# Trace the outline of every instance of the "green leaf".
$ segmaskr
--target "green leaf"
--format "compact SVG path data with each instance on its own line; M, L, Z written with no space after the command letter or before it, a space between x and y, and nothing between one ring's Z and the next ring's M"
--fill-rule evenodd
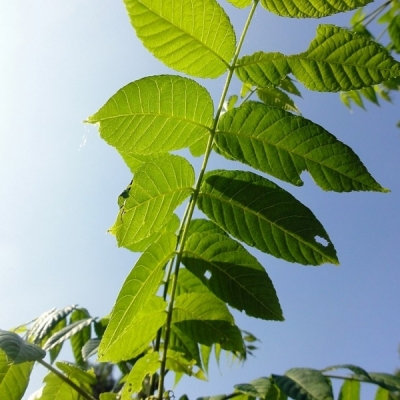
M302 97L300 92L289 77L286 77L280 82L279 87L289 93L297 96Z
M393 375L385 373L369 373L370 379L371 377L371 382L376 384L388 390L393 391L400 391L400 377Z
M349 108L351 108L351 102L353 102L358 106L365 110L364 104L362 98L360 94L360 91L356 90L352 90L354 91L342 92L340 94L340 98L343 103Z
M331 15L342 12L353 10L368 4L373 0L338 0L329 2L320 0L315 1L307 0L301 1L301 2L293 0L261 0L261 5L266 9L271 12L281 16L300 18L318 18Z
M390 393L387 389L385 389L382 387L378 387L376 392L374 400L391 400Z
M284 78L291 72L286 56L278 52L269 53L261 52L257 52L252 55L243 57L238 60L236 64L235 73L242 82L261 87L269 87L279 85Z
M138 348L144 344L140 339L139 328L135 322L139 317L143 320L147 318L145 314L140 317L140 313L147 309L153 313L157 319L157 326L164 317L162 305L158 303L154 307L150 308L149 301L153 301L153 296L157 291L163 278L165 265L174 255L176 243L176 236L171 234L165 234L158 241L149 246L139 259L134 267L126 279L119 294L112 312L110 321L104 334L99 351L101 360L105 361L109 360L112 361L120 358L120 353L130 352L136 353L137 349L133 349L129 343L137 338L139 343ZM125 358L129 359L134 356Z
M162 231L166 225L173 217L175 209L192 193L194 182L194 170L187 160L179 156L168 155L164 157L158 158L144 164L138 169L135 175L129 192L129 196L122 207L114 225L110 230L117 238L118 245L129 248L133 243L137 243L156 232Z
M79 320L67 326L59 331L49 338L45 344L44 343L43 349L48 351L49 350L62 343L70 338L74 335L80 332L91 324L94 320L94 318L84 318L86 319Z
M77 364L81 366L85 365L85 361L82 355L82 350L85 344L90 340L91 336L91 324L90 326L85 327L70 338L70 341L74 357ZM70 322L72 323L89 318L90 318L90 314L85 308L80 308L73 311L70 318Z
M54 328L45 336L41 342L41 346L40 347L44 348L44 344L48 341L48 339L61 330L66 327L67 323L67 319L65 318L60 320ZM49 350L50 358L50 362L53 363L57 358L62 349L63 345L63 341L50 349Z
M192 76L204 78L216 78L225 72L236 48L235 32L226 13L215 0L124 0L131 22L143 44L153 55L169 67Z
M32 326L28 332L28 338L36 344L40 343L58 323L61 320L66 318L76 307L76 305L71 305L59 310L54 308L44 313L36 319Z
M170 233L174 233L178 230L180 223L179 217L175 214L173 214L172 218L163 226L161 230L156 232L145 238L136 243L133 243L125 247L134 252L144 252L148 246L159 239L163 234Z
M307 265L318 265L329 262L334 264L338 264L335 250L325 230L309 209L299 202L290 194L270 181L250 172L217 170L206 173L198 200L198 206L208 217L234 237L260 250L291 262L296 262ZM327 241L326 246L319 242L321 238Z
M142 155L144 154L136 154L132 152L126 153L122 151L119 152L126 165L127 165L130 170L132 174L135 174L138 168L144 163L152 160L152 159L161 157L167 155L167 153L162 153L148 154Z
M289 56L287 60L292 71L298 80L311 90L332 92L358 89L380 83L400 75L400 64L392 58L386 49L379 44L369 39L365 35L354 33L346 29L330 25L320 25L317 29L317 34L307 51L296 55Z
M245 384L239 384L234 386L236 391L255 397L259 398L264 399L267 394L270 390L273 383L269 378L262 377L254 380L249 383Z
M19 364L15 364L9 365L8 358L5 352L0 349L0 399L9 400L21 400L29 383L29 380L34 364L33 362L26 362Z
M12 332L6 331L0 329L0 349L5 353L10 364L17 364L24 363L28 361L35 361L43 359L47 353L44 350L32 343L30 343L24 340L18 335Z
M147 375L152 375L157 372L157 371L160 366L160 356L158 352L153 352L155 353L147 354L141 358L135 363L126 379L125 384L122 390L122 400L128 400L132 399L134 394L136 394L142 390L142 384Z
M281 90L277 88L263 88L257 90L257 94L260 100L265 104L269 106L282 109L288 111L300 114L300 110L299 110L294 102L286 93Z
M101 393L99 399L102 400L119 400L120 397L119 394L115 393Z
M226 0L234 6L238 8L245 8L252 4L252 0Z
M361 95L371 102L379 106L379 104L376 92L376 87L374 86L370 87L368 87L366 88L360 89L360 93L363 94Z
M398 14L391 20L389 24L388 29L389 36L393 43L394 48L397 53L400 53L400 14Z
M341 387L339 395L339 400L359 400L360 398L360 391L361 385L359 381L345 380Z
M170 75L162 75L143 78L127 85L114 94L98 112L88 118L87 123L99 123L100 136L109 144L115 147L129 163L132 169L137 168L137 163L144 160L142 156L158 154L184 148L196 142L208 134L213 120L213 102L207 90L191 79ZM131 154L134 159L126 159Z
M83 359L85 362L93 355L97 353L100 343L101 339L96 338L94 339L90 339L90 340L86 342L81 351Z
M284 376L272 375L274 380L278 387L290 397L296 400L333 400L332 388L330 382L320 371L306 368L295 368L287 371Z
M173 75L160 75L140 79L127 85L114 94L97 113L88 118L87 123L99 123L100 136L109 144L118 150L131 168L136 169L138 163L150 159L143 156L155 155L188 147L208 135L213 119L213 103L208 91L193 80ZM133 158L127 158L131 153Z
M166 366L168 370L171 370L178 374L184 373L189 376L192 376L198 379L202 380L206 380L203 371L200 369L196 368L196 361L193 359L187 359L184 353L170 349L168 349L167 356L167 362Z
M343 192L358 190L387 192L371 176L356 154L348 147L320 126L305 118L274 108L258 103L251 102L226 113L221 117L215 139L217 146L222 149L222 153L264 172L300 187L304 183L299 176L304 170L308 171L316 182L322 189Z
M340 369L347 369L358 375L359 377L363 377L366 381L372 380L371 379L367 371L366 372L363 368L350 364L341 364L339 365L331 366L323 369L321 372L325 372Z
M265 270L251 254L240 244L228 236L220 229L220 233L193 233L187 241L183 255L182 261L189 270L206 284L216 296L233 307L241 311L245 311L247 315L268 320L283 320L282 311L273 284ZM212 274L206 277L207 272Z
M225 304L212 294L200 293L187 293L177 297L174 307L173 320L175 327L197 342L209 346L215 343L219 343L223 349L235 352L243 353L244 349L243 340L239 330L234 323L233 317L228 310Z
M40 399L41 400L81 400L82 398L78 392L67 383L52 372L50 372L44 379L44 385ZM56 366L66 373L64 374L83 390L91 394L92 389L91 385L95 383L96 379L93 371L85 371L77 367L67 363L56 362Z

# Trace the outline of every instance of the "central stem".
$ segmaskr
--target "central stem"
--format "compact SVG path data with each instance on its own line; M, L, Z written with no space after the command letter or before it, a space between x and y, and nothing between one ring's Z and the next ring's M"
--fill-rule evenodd
M158 388L158 400L162 400L164 391L164 381L166 370L167 353L169 342L174 304L180 265L186 240L188 235L190 222L192 218L199 193L210 155L212 151L215 136L218 124L223 108L224 103L228 92L238 58L245 38L259 1L260 0L254 0L253 4L248 16L237 46L228 72L212 127L210 131L210 136L207 145L203 161L195 187L194 191L183 218L184 223L178 236L179 238L178 251L175 259L174 272L173 270L170 298L167 314L167 319L164 328L164 339L163 354L161 362L159 383Z

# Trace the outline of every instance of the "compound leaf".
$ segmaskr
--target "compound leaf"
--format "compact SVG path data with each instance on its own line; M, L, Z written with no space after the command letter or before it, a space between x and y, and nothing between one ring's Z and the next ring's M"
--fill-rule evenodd
M363 35L352 32L346 29L331 25L320 25L317 29L317 34L307 51L296 55L288 56L287 61L295 77L309 89L326 92L346 91L362 88L383 82L400 75L400 63L394 60L384 47Z
M136 155L143 156L156 154L184 148L198 141L204 136L208 134L213 118L213 103L208 91L193 80L173 75L162 75L143 78L127 85L114 94L98 112L88 118L87 123L99 123L100 136L109 144L115 147L134 168L144 157L137 159ZM127 156L132 153L135 159L127 159Z
M297 200L290 194L269 180L250 172L217 170L206 173L198 200L198 206L207 216L231 235L244 242L274 256L290 262L296 262L307 265L319 265L325 263L338 264L335 249L323 227L310 210ZM321 238L326 241L326 246L319 242Z
M219 4L214 0L124 0L131 22L143 44L153 55L169 67L192 76L204 78L215 78L223 74L227 69L230 61L234 54L236 44L235 33L228 16Z
M135 174L128 196L120 210L120 212L114 225L110 230L116 237L118 245L129 248L133 243L137 243L154 233L163 230L164 226L172 219L176 208L191 194L194 181L194 170L187 160L179 156L167 155L142 164Z
M301 186L303 182L300 177L302 171L307 170L322 189L343 192L358 190L383 192L388 191L379 185L369 173L356 154L348 147L320 126L307 119L292 114L288 112L261 104L252 102L225 113L221 118L215 140L222 153L253 167L294 185Z

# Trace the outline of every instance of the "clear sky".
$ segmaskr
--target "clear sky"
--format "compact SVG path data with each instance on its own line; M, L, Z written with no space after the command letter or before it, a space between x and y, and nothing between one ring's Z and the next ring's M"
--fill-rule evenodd
M125 277L138 255L116 247L114 238L106 233L117 215L117 197L132 178L116 152L99 138L96 128L81 123L122 86L144 76L172 72L152 57L142 46L130 25L121 0L109 0L37 0L33 2L13 1L3 3L0 18L0 263L0 329L7 329L28 321L50 308L78 304L100 318L109 313ZM336 364L353 363L371 371L393 372L399 366L400 320L399 316L400 296L400 131L395 125L400 118L398 98L379 107L367 105L367 112L355 107L352 113L341 104L337 94L308 93L299 85L304 96L296 102L304 116L318 123L355 150L374 177L392 193L353 193L341 194L322 192L305 173L305 186L298 188L281 184L311 209L324 225L337 249L341 266L307 267L286 263L260 253L255 253L267 270L276 287L286 320L282 323L257 320L236 313L238 325L260 337L259 350L242 367L221 362L220 369L212 367L209 384L185 378L176 389L176 397L186 392L192 400L199 396L230 392L235 384L300 366L318 368ZM319 20L290 20L273 17L260 8L241 54L249 54L258 50L297 53L307 48L319 23L347 24L351 14ZM224 3L237 30L242 28L247 11L238 11ZM223 80L202 81L218 102ZM39 388L44 369L38 366L29 391ZM221 159L213 158L212 167L236 168ZM373 398L367 390L365 398Z

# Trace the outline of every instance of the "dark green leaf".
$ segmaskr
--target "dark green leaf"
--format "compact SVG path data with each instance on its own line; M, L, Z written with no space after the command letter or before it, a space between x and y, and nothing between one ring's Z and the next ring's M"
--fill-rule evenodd
M93 355L97 353L100 343L101 339L95 338L97 339L91 339L85 343L85 344L82 349L81 353L82 353L83 360L86 361Z
M390 22L388 28L388 32L391 40L392 40L394 48L397 53L400 53L400 14L397 14Z
M215 0L165 0L161 1L143 0L124 0L131 22L144 45L156 57L166 65L178 71L194 76L205 78L216 78L225 72L234 53L236 45L235 33L226 13Z
M367 380L371 379L367 371L366 372L363 368L350 364L340 364L342 365L337 365L325 368L320 372L325 372L340 369L347 369L358 375L363 377Z
M300 114L300 112L293 100L284 92L277 88L263 88L257 90L257 94L260 100L265 104L269 106L282 109L288 111Z
M207 216L230 234L249 245L256 247L260 250L291 262L297 262L307 265L317 265L329 262L334 264L338 263L335 250L325 230L309 209L299 202L290 194L268 180L250 172L217 170L209 172L205 177L198 200L198 206ZM321 238L327 242L326 246L320 243Z
M306 368L294 368L286 372L284 376L273 375L273 379L279 388L290 397L296 400L333 400L333 395L331 385L329 381L320 371Z
M241 311L245 311L247 315L268 320L283 320L282 312L272 283L265 270L251 254L240 244L227 236L221 229L222 233L192 233L186 244L182 261L190 271L203 281L216 296L225 302ZM210 277L206 276L207 272L212 273Z
M91 325L88 325L75 334L70 338L71 345L74 357L77 364L81 366L85 364L85 360L83 358L82 354L82 350L85 344L90 340L91 336ZM72 323L89 318L90 318L90 314L85 308L80 308L73 311L70 318L70 322Z
M387 191L374 180L356 154L348 147L320 126L305 118L274 108L258 103L251 102L224 114L221 118L215 140L224 153L252 167L298 186L303 184L300 175L306 169L322 189L340 192L358 190Z
M44 350L32 343L30 343L24 340L18 335L12 332L0 330L0 349L5 353L10 364L17 364L24 363L28 361L35 361L43 359L47 353Z

